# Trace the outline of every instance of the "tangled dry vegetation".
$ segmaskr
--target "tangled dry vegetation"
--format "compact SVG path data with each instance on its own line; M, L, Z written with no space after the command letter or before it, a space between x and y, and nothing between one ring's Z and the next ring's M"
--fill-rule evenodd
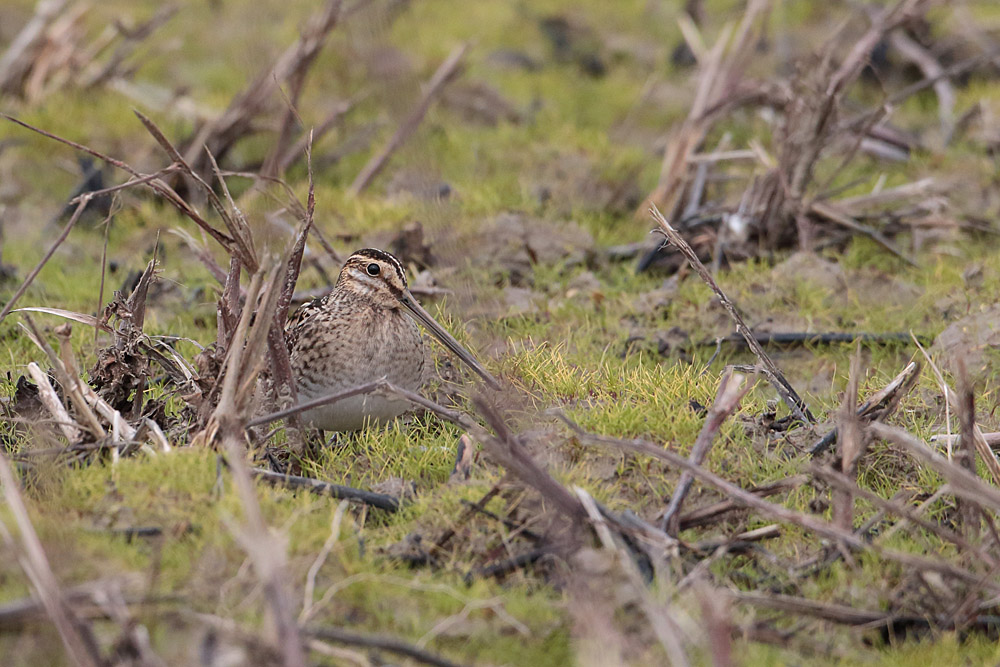
M1000 70L1000 16L989 2L796 3L687 1L681 14L664 2L523 6L329 0L289 28L267 31L230 7L168 8L112 22L90 5L42 0L33 12L4 8L0 84L6 126L0 148L4 237L2 335L9 354L0 473L0 649L9 664L147 665L464 664L749 664L797 661L994 660L1000 610L1000 466L996 422L998 294L995 88ZM283 330L290 309L330 287L346 251L383 245L410 267L413 292L436 305L505 384L489 392L441 353L435 380L418 396L379 379L322 401L373 391L403 395L415 410L396 424L321 443L300 419ZM205 25L218 29L218 49L274 42L248 72L201 70L191 65L213 45ZM74 152L81 161L54 185L52 193L39 177ZM254 404L261 375L291 401ZM261 2L261 21L290 9Z

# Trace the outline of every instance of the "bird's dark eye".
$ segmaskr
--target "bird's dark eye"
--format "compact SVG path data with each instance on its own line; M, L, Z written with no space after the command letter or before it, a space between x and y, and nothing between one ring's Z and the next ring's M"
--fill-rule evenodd
M367 273L371 276L375 276L379 275L380 271L380 266L376 263L370 263L366 268Z

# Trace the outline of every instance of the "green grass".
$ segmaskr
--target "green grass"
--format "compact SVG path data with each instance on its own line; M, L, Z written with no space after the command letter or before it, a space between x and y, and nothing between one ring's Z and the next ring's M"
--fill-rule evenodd
M674 284L602 258L601 248L641 240L651 224L626 203L605 206L604 191L650 192L660 175L659 137L687 115L694 87L692 73L669 62L679 36L673 4L644 2L467 3L449 0L411 4L394 22L378 2L337 28L310 74L298 113L308 125L319 121L336 101L359 98L343 124L316 146L316 222L342 253L364 245L384 245L401 226L419 219L443 261L431 273L454 293L427 307L517 389L501 409L557 481L585 488L613 511L629 510L654 523L679 475L656 461L581 444L549 411L556 408L589 432L648 440L687 455L704 421L692 404L711 405L725 365L754 361L746 350L696 345L730 333L733 326L705 284L690 276ZM333 548L316 576L314 623L401 637L458 661L500 665L584 663L593 648L572 576L579 562L542 563L498 581L465 574L528 548L516 530L466 508L499 483L488 512L531 522L545 519L543 504L481 455L469 482L449 482L460 430L427 414L343 438L302 461L304 475L368 489L397 477L414 491L398 514L348 509ZM243 508L217 453L188 445L191 434L176 433L173 451L65 467L43 461L21 472L30 515L61 587L114 580L132 595L177 596L181 601L134 611L156 650L170 665L195 662L205 628L176 608L230 618L263 637L269 624L260 585L242 545ZM809 331L910 332L932 338L957 318L994 303L1000 290L1000 264L995 240L960 234L935 244L914 232L895 240L920 263L912 268L863 237L821 255L843 271L845 288L814 280L775 278L785 254L732 265L716 277L752 326ZM309 10L267 0L256 3L202 3L184 8L142 47L135 82L185 94L200 108L215 115L294 39ZM174 230L182 229L202 243L198 228L146 192L124 191L108 234L104 302L157 252L160 280L146 317L145 333L183 336L204 345L214 341L218 284ZM3 259L22 276L40 259L64 222L56 219L79 176L73 150L6 123L0 126L0 168ZM868 609L886 608L911 573L869 554L835 564L816 577L789 577L787 568L818 553L821 539L785 525L779 538L764 543L772 559L740 556L717 560L709 569L719 586L752 589L769 582L786 593ZM11 100L6 112L152 172L168 162L131 111L138 106L175 141L189 134L193 121L109 89L82 92L66 87L31 105ZM733 642L739 664L984 664L999 659L994 643L947 633L921 641L872 646L864 632L810 621L808 642L783 648L741 638ZM943 150L918 150L905 165L860 158L828 184L848 196L867 193L883 175L885 188L930 176L948 186L947 219L996 217L989 191L996 166L974 130ZM356 198L346 190L369 156L391 136L442 59L463 41L470 44L464 77L495 87L523 117L494 126L465 122L455 110L438 103L368 191ZM705 466L742 487L765 484L805 470L800 452L824 432L764 436L756 423L776 394L761 378L717 436ZM597 253L585 266L562 261L531 266L532 311L512 315L503 305L510 272L481 262L495 217L522 213L539 228L573 222L592 236ZM330 533L338 501L260 484L255 487L265 520L285 554L288 591L298 614L308 573ZM96 216L84 219L18 303L97 314L105 230ZM855 345L812 346L774 352L774 359L823 421L838 411ZM901 489L930 494L943 480L882 442L874 444L859 469L859 484L887 498ZM608 622L632 642L624 652L633 664L661 664L665 656L627 590L604 571L595 579L612 597ZM794 51L810 51L843 16L834 5L782 3L770 28L788 35ZM13 665L68 664L53 626L36 621L20 632L0 632L0 651ZM608 68L604 77L587 77L576 62L554 63L538 20L564 14L582 31L578 49L595 49ZM944 429L940 388L926 370L892 421L924 439ZM21 331L16 314L0 324L1 393L10 397L28 361L48 362ZM862 396L879 389L917 355L909 344L862 346ZM283 205L284 193L266 188L242 200L262 253L279 253L289 240L264 222ZM739 111L711 130L707 146L729 133L734 149L756 140L773 149L773 126L756 114ZM384 190L401 169L449 184L454 194L440 203ZM0 605L33 594L13 546L0 542ZM82 23L91 37L113 18L147 19L159 4L110 2L95 6ZM648 594L678 611L699 643L700 600L660 579ZM41 426L4 426L8 454L19 455L63 442ZM900 551L954 558L954 547L920 531L901 531L882 545ZM829 489L809 483L771 500L830 519ZM908 129L936 128L936 100L929 92L904 103L893 119ZM401 542L431 545L450 528L456 532L433 567L416 568L398 557ZM684 531L686 542L767 526L767 517L743 512L709 528ZM993 364L976 389L983 430L995 430L999 365ZM266 131L236 146L224 165L238 169L267 157L274 135ZM976 80L957 90L959 113L977 102L997 113L995 82ZM82 369L90 368L106 339L76 323L71 344ZM709 1L708 44L739 13L735 2ZM500 49L520 51L542 65L534 71L498 66L491 57ZM658 339L675 326L692 344L660 354ZM406 63L400 78L376 78L379 55ZM0 9L0 21L23 25L33 2ZM752 74L769 77L778 58L771 50L749 64ZM851 90L852 102L880 103L883 91L868 84ZM771 614L735 605L732 619L744 627ZM929 507L928 518L949 522L955 504L947 497ZM688 509L722 499L714 490L696 484ZM286 175L301 201L309 186L301 164ZM157 526L161 537L126 539L121 529ZM105 648L115 639L116 625L102 620L94 624ZM983 0L971 9L982 21L997 21L996 8ZM321 158L364 135L356 148L330 164ZM826 184L838 159L820 162L816 182ZM874 515L875 507L858 500L856 524ZM306 268L299 287L321 285L318 273ZM60 320L39 313L33 317L48 333ZM253 186L236 176L229 181L237 197ZM16 534L10 509L2 506L0 520ZM171 393L157 379L146 398ZM716 194L742 191L740 182L717 187ZM192 359L198 347L180 342L177 350ZM973 264L982 268L975 283L963 278ZM14 282L0 285L0 302L12 295ZM211 256L225 266L225 255L208 241ZM170 396L170 413L178 414L183 398ZM711 662L701 642L695 664Z

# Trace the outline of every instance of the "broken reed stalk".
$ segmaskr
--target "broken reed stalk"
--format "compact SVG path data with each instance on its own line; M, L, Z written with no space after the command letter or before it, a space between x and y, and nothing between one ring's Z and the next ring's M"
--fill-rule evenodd
M955 94L948 77L942 76L944 69L932 53L902 31L896 30L887 35L891 46L920 69L925 78L934 80L932 86L938 99L939 119L942 136L942 143L946 144L950 138L954 125L954 110L956 99Z
M291 489L304 489L319 496L327 496L343 500L353 500L389 512L396 512L400 505L399 500L391 496L299 476L285 474L252 467L249 471L252 476L269 483Z
M329 114L316 126L308 133L304 133L277 158L275 170L277 174L283 174L299 159L304 155L307 148L315 142L318 142L352 110L356 103L355 99L337 104Z
M93 193L87 193L79 202L71 217L60 234L52 244L46 253L24 280L0 312L0 323L4 320L18 300L24 293L69 234L80 218L89 201L93 198Z
M987 443L978 425L973 423L972 427L973 443L977 453L983 460L986 467L990 474L995 485L1000 485L1000 461ZM958 394L949 386L938 367L922 345L914 338L915 343L933 372L944 395L946 404L946 413L949 408L958 412L962 409L959 404Z
M384 651L400 655L422 664L431 665L435 667L459 667L458 664L395 637L362 634L345 630L341 628L309 626L302 628L302 633L307 636L332 642Z
M28 362L27 367L28 372L38 388L39 398L44 406L54 419L70 445L79 441L81 434L81 428L69 414L51 384L47 376L35 362Z
M727 496L741 504L776 520L795 525L822 537L833 540L860 551L870 550L887 559L911 568L934 571L968 583L972 583L996 591L1000 591L1000 583L984 582L980 575L945 561L890 549L868 542L862 537L814 516L793 510L778 504L769 502L701 467L691 463L681 456L649 441L637 439L625 440L592 434L574 424L574 430L582 442L611 447L656 458L683 470L690 471L695 478L714 487ZM892 428L874 423L871 427L880 436L879 430ZM1000 491L992 490L999 502Z
M239 139L253 131L254 120L265 110L276 90L294 77L303 77L314 62L331 31L338 25L341 14L341 0L327 0L323 7L308 19L299 38L278 57L272 66L262 73L240 93L233 98L225 112L217 118L204 124L189 138L184 142L182 151L185 161L193 167L196 172L208 176L210 164L206 157L206 151L222 159Z
M124 35L123 39L104 65L98 68L93 68L83 76L80 85L84 89L96 87L110 80L119 74L122 65L141 43L160 27L172 18L179 8L175 5L166 5L161 7L146 21L131 29L119 30L119 34Z
M696 92L687 116L681 125L671 136L664 155L658 184L637 213L650 206L663 207L673 219L679 212L683 194L687 190L686 182L691 156L702 144L716 117L726 108L732 92L738 83L743 69L750 60L750 52L755 42L752 38L752 29L758 18L768 10L769 0L751 0L747 6L730 48L730 41L733 31L732 24L725 24L712 48L699 62ZM687 24L695 35L693 24ZM701 49L692 48L696 53Z
M391 157L408 139L418 127L432 104L443 88L458 72L463 58L468 48L468 44L463 44L453 50L443 63L437 69L428 84L418 103L402 123L384 147L368 161L349 188L350 194L357 195L364 191L385 166Z
M719 298L722 304L736 325L737 331L746 341L748 346L757 358L766 377L795 416L805 423L814 423L815 419L807 406L758 342L729 297L723 292L695 252L687 242L669 223L655 206L651 206L649 211L667 241L683 254L693 269Z
M507 425L497 408L481 395L475 395L472 402L479 413L497 435L485 433L479 439L487 454L514 476L540 493L543 498L549 501L576 526L582 525L587 519L586 511L578 499L565 487L553 478L533 460L521 440Z
M745 507L730 499L726 499L710 505L692 510L679 516L679 529L682 530L709 525L720 519L726 514ZM808 482L810 478L806 475L800 474L748 489L747 491L763 498L785 491L794 489Z
M274 319L268 334L268 347L271 363L274 394L279 406L284 403L294 405L298 403L295 381L291 366L288 346L285 336L285 328L289 307L300 272L302 259L309 234L313 226L315 207L315 187L311 156L312 142L312 130L306 145L306 156L309 184L305 214L293 243L287 254L284 279L275 307ZM296 455L301 455L305 449L305 442L302 433L301 421L298 414L289 415L289 427L287 433L290 451Z
M885 419L896 411L902 399L912 390L920 376L921 364L912 361L883 388L868 398L856 411L856 415L865 423ZM835 428L824 436L807 451L813 457L818 456L838 440L838 429Z
M125 184L121 187L127 187L140 184L147 186L173 206L183 215L190 219L231 254L236 254L240 252L235 239L211 225L189 204L160 178L150 178L151 175L141 173L126 163L106 155L86 146L51 133L31 125L4 113L0 112L1 117L34 132L97 158L114 167L122 170L132 176L135 180ZM84 193L83 197L91 198L95 193ZM154 137L162 135L157 128ZM151 123L146 128L154 127ZM188 174L189 168L183 170ZM173 164L169 169L173 171Z
M865 440L857 414L857 406L861 371L860 346L851 359L849 377L841 407L837 415L838 444L841 463L839 468L848 479L856 480L858 463L865 450ZM845 531L853 530L853 511L854 501L851 489L836 488L833 492L832 504L833 522Z
M6 504L15 520L20 537L19 562L58 632L70 660L80 667L98 667L104 664L96 640L89 630L89 626L76 616L64 598L41 543L30 519L15 476L6 457L0 451L0 482ZM4 524L0 521L0 530L6 542L14 547L14 539Z
M950 461L933 450L916 437L904 430L881 423L873 423L868 427L876 436L894 443L902 447L917 459L933 468L948 482L950 493L955 496L983 506L988 506L991 511L1000 513L1000 490L980 479L977 475Z
M648 588L631 557L616 538L593 498L582 487L574 486L573 490L585 512L587 517L604 550L614 556L621 570L625 575L651 628L665 651L671 665L682 667L688 667L691 663L685 650L678 624L672 619L667 611L668 607L656 604L651 597Z
M79 415L95 440L99 440L105 437L105 432L85 397L85 393L89 386L84 387L85 383L80 382L79 377L71 374L62 361L36 327L32 318L25 313L24 320L30 338L47 356L57 379Z
M36 58L36 53L47 39L47 31L51 23L60 15L67 0L44 0L36 4L35 13L14 38L7 49L0 58L0 94L22 94L24 81L27 77Z
M700 465L707 455L722 424L738 407L740 402L753 385L743 388L745 376L728 369L721 380L715 400L709 410L704 423L696 439L689 456L689 461L696 465ZM668 506L662 518L661 527L667 534L676 537L680 528L679 513L693 482L693 476L685 471L681 476Z
M976 474L975 432L976 428L975 409L975 399L972 386L967 375L964 359L958 358L958 414L960 425L960 438L958 442L959 446L955 458L956 463L971 474ZM979 534L979 515L980 509L976 504L960 499L958 503L958 514L960 521L960 528L973 539Z
M231 255L237 256L250 273L256 272L259 265L248 224L230 197L223 178L218 179L232 207L232 212L225 206L205 179L192 168L188 161L168 139L154 122L138 110L133 110L138 119L175 164L179 166L180 171L194 180L224 224L230 235L231 243L223 245ZM207 157L215 168L216 175L218 175L218 167L211 152L207 152Z
M855 496L863 498L882 510L900 517L905 520L911 522L944 540L972 554L992 568L1000 563L996 557L980 546L971 543L964 537L941 523L923 518L918 511L900 503L889 500L867 489L860 487L855 480L827 467L811 463L807 469L813 475L825 481L835 488Z
M278 266L253 273L248 291L248 305L242 312L227 354L219 401L206 429L196 440L205 441L220 440L240 499L244 514L244 526L238 537L247 553L263 586L265 598L270 608L276 636L276 647L281 653L285 667L306 667L304 644L294 616L286 579L286 556L283 548L271 534L264 520L246 462L245 415L251 401L252 383L261 366L255 363L260 357L271 324L278 293ZM250 305L258 302L259 294L263 297L256 313ZM257 318L252 327L249 322L255 314Z

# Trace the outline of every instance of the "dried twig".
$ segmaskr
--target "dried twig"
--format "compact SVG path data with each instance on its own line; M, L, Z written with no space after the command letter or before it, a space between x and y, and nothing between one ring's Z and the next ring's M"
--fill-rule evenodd
M298 476L283 474L260 468L252 468L248 470L250 475L269 483L282 486L291 489L304 489L317 495L355 501L393 513L399 509L399 500L391 496L387 495L326 482L319 480Z
M998 559L981 547L971 543L960 534L941 524L921 517L917 511L901 503L888 500L869 490L859 487L855 481L843 474L823 466L811 464L808 469L810 473L830 484L835 488L855 496L861 497L883 510L896 515L973 554L991 567L998 564Z
M301 630L307 636L339 643L385 651L407 657L417 662L438 667L457 667L458 664L397 638L377 635L367 635L348 631L341 628L327 627L306 627Z
M848 383L840 410L837 416L839 438L840 470L849 479L856 479L858 463L866 448L865 438L857 414L858 389L861 371L860 347L851 360ZM833 494L833 522L845 531L853 529L853 496L850 489L836 489Z
M857 410L856 414L865 424L878 420L883 420L895 412L903 398L912 390L920 376L921 365L916 362L910 362L898 375L884 387L866 400ZM813 456L819 455L837 441L838 429L834 429L814 444L809 450L809 454Z
M973 423L972 428L973 441L977 454L981 457L995 484L1000 486L1000 461L987 443L978 425ZM945 398L946 415L949 410L961 411L961 407L959 403L958 395L946 382L939 368L921 344L914 340L935 376Z
M652 206L664 208L672 219L678 214L690 162L689 158L701 145L711 126L713 120L725 107L749 59L749 54L754 44L752 29L760 16L764 14L770 4L768 0L750 0L731 45L732 27L729 23L723 28L715 44L699 63L697 89L687 117L678 129L673 132L664 155L658 184L639 211Z
M688 512L679 516L679 529L683 530L707 525L721 519L725 514L745 508L745 506L730 499L726 499ZM795 489L811 479L806 475L800 474L767 484L747 489L747 491L763 498L785 491Z
M252 387L260 370L263 347L271 324L279 292L278 270L276 266L268 270L254 273L248 291L248 303L256 303L259 294L263 297L256 312L250 307L244 308L227 354L219 401L206 428L195 440L204 443L219 439L225 449L226 456L243 508L245 519L241 541L263 586L276 632L276 646L281 652L285 667L302 667L306 664L304 646L294 614L285 576L285 554L270 532L264 520L245 460L246 455L244 431L245 417L251 402ZM249 321L255 314L256 319L252 328Z
M981 576L945 561L889 549L867 542L861 537L814 516L802 513L765 500L698 466L692 464L683 457L654 443L640 439L624 440L591 434L576 426L576 434L582 441L621 449L654 457L684 470L690 471L695 478L714 487L734 500L765 515L784 522L799 526L822 537L841 542L850 547L861 550L871 549L883 557L909 567L937 572L967 582L1000 590L1000 584L982 581ZM878 430L892 428L879 424L873 424L871 428L881 435ZM993 490L996 500L1000 502L1000 491Z
M119 75L122 65L141 43L166 22L178 11L178 7L174 5L167 5L159 8L147 21L124 33L124 38L107 61L102 67L94 68L83 76L79 85L83 88L92 88L102 84Z
M720 383L715 400L709 411L702 428L690 452L689 459L694 465L700 465L704 460L723 422L737 409L741 400L752 387L752 383L743 389L744 375L727 370ZM661 524L664 531L675 537L679 530L679 512L694 480L689 473L683 472L668 506L664 513Z
M6 457L0 452L0 482L6 503L17 524L23 553L19 557L20 563L60 635L69 658L79 667L97 667L103 663L96 641L87 628L66 603L38 536L33 527L13 472ZM13 544L13 537L0 521L0 530L8 543Z
M87 193L78 204L71 217L64 227L62 231L39 262L27 276L0 312L0 323L8 315L16 302L24 293L44 266L51 258L60 245L64 242L75 225L89 202L93 197L93 193Z
M234 239L210 224L190 205L171 188L159 178L149 179L149 175L141 173L126 163L106 155L86 146L51 133L31 125L1 112L0 117L4 118L34 132L86 153L130 174L134 180L131 184L142 184L147 186L176 208L232 254L234 254ZM92 197L94 193L85 193L85 197Z
M433 102L446 84L456 75L468 47L465 43L454 50L437 69L428 84L418 103L383 148L371 158L355 179L350 188L350 192L355 195L359 194L367 188L375 177L379 174L395 151L401 147L417 128Z
M934 79L933 88L938 98L939 116L942 135L944 142L948 141L954 126L954 110L956 98L948 76L944 76L944 68L930 52L905 33L899 30L894 30L889 36L889 43L906 58L918 66L926 79Z
M222 160L237 141L249 133L253 121L265 108L279 86L295 78L302 78L314 62L329 34L337 26L341 13L342 0L328 0L321 9L309 19L298 40L284 51L270 68L259 76L244 90L234 97L226 111L216 119L201 126L196 133L185 142L182 151L185 160L200 175L207 178L211 165L205 150Z
M733 303L718 285L692 248L669 223L654 205L649 211L666 239L685 256L691 266L719 298L736 325L737 332L743 336L748 345L760 362L765 375L796 417L807 423L814 423L815 419L807 406L774 363L756 340Z
M47 38L46 32L52 22L61 12L66 3L65 0L41 0L36 6L35 14L12 41L7 49L0 58L0 93L14 93L21 89L35 59L37 51Z
M651 597L643 580L634 563L625 550L615 537L593 498L582 488L574 487L573 491L579 499L593 528L603 548L608 552L613 554L639 600L639 604L649 624L668 657L671 665L683 667L691 664L685 651L680 630L676 622L672 619L667 607L655 604ZM736 381L736 388L740 386L742 382Z
M890 441L902 447L919 460L929 465L945 478L952 494L974 503L989 506L992 511L1000 513L1000 489L986 483L973 473L949 461L908 432L901 429L877 422L870 425L869 429L877 436Z
M69 443L73 444L79 440L81 428L73 419L63 405L51 384L47 376L35 362L31 362L26 366L29 374L37 385L41 402L53 417Z

